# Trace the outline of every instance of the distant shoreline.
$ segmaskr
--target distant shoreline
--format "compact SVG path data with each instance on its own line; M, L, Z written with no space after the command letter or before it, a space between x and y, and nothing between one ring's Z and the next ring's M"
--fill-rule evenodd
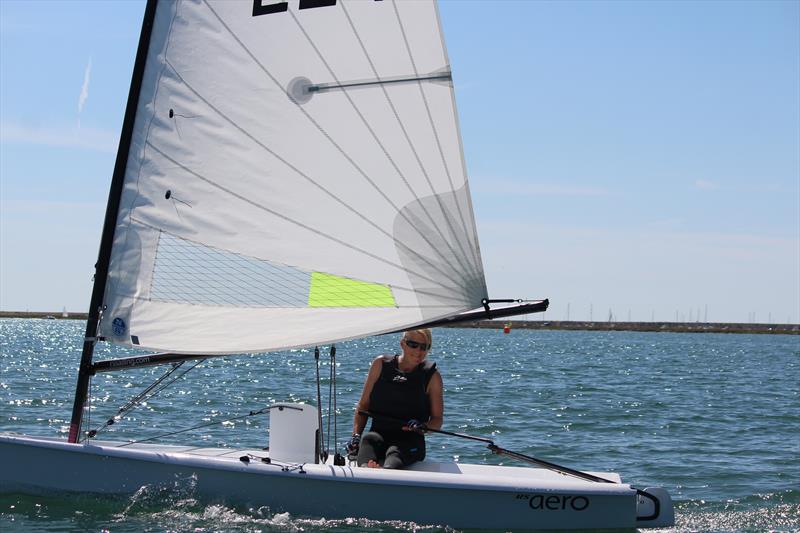
M800 334L800 324L731 323L675 322L620 322L564 321L533 320L529 321L517 320L505 321L487 320L467 323L452 327L465 327L495 329L501 329L508 325L511 331L516 329L553 330L611 331L662 332L703 333L778 334Z
M554 330L617 331L661 332L706 333L788 334L800 334L800 324L731 323L673 322L620 322L517 320L506 321L492 320L466 322L453 327L493 329L502 329L506 324L512 330L516 329ZM89 317L87 313L68 313L64 317L62 312L38 312L0 311L0 318L58 319L85 320Z

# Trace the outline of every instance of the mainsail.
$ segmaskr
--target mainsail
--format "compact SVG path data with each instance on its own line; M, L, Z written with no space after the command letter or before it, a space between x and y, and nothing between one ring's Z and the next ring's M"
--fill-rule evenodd
M405 328L479 307L487 292L464 163L448 60L434 0L396 1L297 0L293 2L208 0L177 0L157 3L130 139L98 334L114 342L174 352L215 354L271 350L324 343Z

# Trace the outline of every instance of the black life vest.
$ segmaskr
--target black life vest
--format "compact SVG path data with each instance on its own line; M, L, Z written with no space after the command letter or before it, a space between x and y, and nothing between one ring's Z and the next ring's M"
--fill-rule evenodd
M430 417L430 403L427 393L427 388L431 378L436 371L436 364L427 360L421 363L413 370L406 373L401 371L398 366L398 355L383 355L381 374L374 384L370 397L370 411L376 415L373 419L372 430L377 431L398 431L408 420L415 419L421 422L427 422ZM378 415L384 415L389 418L382 418Z

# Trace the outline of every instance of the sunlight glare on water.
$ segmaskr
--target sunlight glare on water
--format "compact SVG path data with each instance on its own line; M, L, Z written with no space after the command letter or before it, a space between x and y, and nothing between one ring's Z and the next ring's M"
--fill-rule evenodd
M676 531L800 531L800 336L781 335L742 335L514 330L506 336L498 330L436 329L430 358L438 363L445 385L445 429L491 438L506 448L574 468L620 472L626 482L666 488L676 502ZM263 415L221 423L278 401L317 402L313 348L262 355L246 355L207 360L100 434L103 439L143 439L210 422L220 423L155 442L235 447L266 447L268 421ZM0 494L0 530L93 531L450 531L411 523L373 522L357 519L334 521L196 500L190 479L169 487L144 487L133 496L120 498L77 495ZM4 319L0 321L0 414L4 431L64 438L68 427L84 325L81 321ZM353 408L373 357L399 350L397 335L351 341L337 346L337 422L330 446L341 448L351 433ZM92 383L91 428L100 427L119 407L166 371L164 366L96 375ZM512 465L509 459L493 455L480 444L439 435L427 436L429 459ZM321 360L323 412L327 417L330 364L325 346ZM99 344L95 360L139 352Z

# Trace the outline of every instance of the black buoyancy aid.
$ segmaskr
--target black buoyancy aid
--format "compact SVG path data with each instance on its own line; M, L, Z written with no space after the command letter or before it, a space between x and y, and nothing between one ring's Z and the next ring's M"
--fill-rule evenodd
M427 393L427 388L431 378L436 371L436 364L427 360L421 363L413 370L407 373L401 371L398 366L398 355L383 355L381 374L374 384L370 397L370 411L376 415L373 419L372 429L376 431L398 431L408 420L415 419L421 422L427 422L430 417L430 402ZM382 418L378 415L384 415L389 418Z

